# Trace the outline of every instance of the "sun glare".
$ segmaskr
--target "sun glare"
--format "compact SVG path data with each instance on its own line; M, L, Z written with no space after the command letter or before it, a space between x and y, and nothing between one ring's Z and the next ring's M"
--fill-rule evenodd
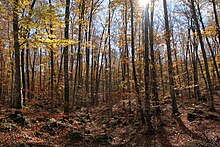
M149 0L139 0L139 3L140 5L145 7L148 2L149 4Z

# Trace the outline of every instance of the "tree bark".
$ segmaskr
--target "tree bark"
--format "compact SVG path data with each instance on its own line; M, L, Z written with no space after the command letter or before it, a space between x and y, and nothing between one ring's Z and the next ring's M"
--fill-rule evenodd
M207 81L208 83L208 87L209 91L208 92L210 103L210 110L215 111L214 103L213 92L213 86L211 80L210 73L209 69L208 62L206 55L206 50L205 52L204 44L201 31L200 28L200 26L197 18L196 11L194 3L194 0L191 0L191 4L192 14L195 22L196 28L198 35L200 43L201 48L204 61L205 68Z
M82 88L82 62L81 64L82 60L81 50L82 38L82 30L84 17L85 5L85 0L81 0L83 1L79 3L81 3L80 6L81 13L79 17L80 17L80 21L82 21L79 23L78 38L78 44L77 59L75 75L74 84L74 99L76 95L76 90L80 92L81 92ZM80 95L76 101L77 105L77 107L81 107L81 105L82 99Z
M20 64L20 49L19 38L18 31L19 33L18 16L18 0L14 0L13 3L13 32L14 42L15 58L15 65L16 69L15 74L15 92L16 104L15 108L19 109L23 108L22 107L21 99L22 101L21 92L21 81Z
M130 0L131 10L131 42L132 62L133 74L135 89L136 94L138 98L137 99L138 105L138 109L140 113L141 117L142 124L144 124L145 123L144 114L143 110L142 105L140 94L140 92L138 84L136 71L135 62L135 53L134 38L134 9L133 2L134 1Z
M22 49L21 52L21 69L22 75L21 73L23 87L22 88L23 104L25 107L26 103L26 95L25 95L27 90L26 89L26 85L25 74L25 70L24 59L25 61L24 54L24 49Z
M215 55L210 42L208 37L206 35L205 39L206 37L206 41L210 50L213 61L214 66L217 76L219 83L220 81L220 76L217 63L215 57ZM201 13L199 4L197 5L198 11L199 16L203 31L205 31L205 25L204 25Z
M197 59L198 51L198 44L196 40L196 37L194 32L195 32L193 27L191 23L191 27L193 30L193 40L191 44L189 40L190 46L191 49L192 47L192 43L193 45L193 51L192 58L193 70L194 86L194 93L197 100L201 97L200 88L198 74L198 57ZM188 35L189 37L191 36L190 29L189 27L188 31Z
M50 61L51 70L49 71L51 71L50 76L51 80L50 78L50 85L51 83L50 87L50 91L51 95L50 94L51 98L53 104L54 102L54 95L53 97L54 93L54 52L52 47L51 45L50 52L50 58L51 56ZM53 25L52 26L52 21L51 19L53 18L50 18L50 32L51 36L53 33L53 29L52 31ZM52 2L53 1L49 0L49 4L51 13L52 13Z
M65 46L64 49L64 96L65 102L64 109L64 113L69 113L69 77L68 62L68 46ZM69 39L69 21L70 9L69 11L70 4L70 0L66 0L66 4L65 17L65 39Z
M32 63L32 69L31 82L31 98L33 99L35 96L35 65L37 52L35 50L34 53L34 57Z
M109 16L108 20L109 18L108 23L108 47L109 63L109 67L108 65L109 71L109 83L108 87L109 85L108 92L108 102L112 103L111 102L111 98L112 86L112 66L111 51L112 53L111 48L111 35L110 37L111 33L111 0L109 0Z
M86 36L87 40L87 42L89 45L90 46L86 45L86 74L85 85L86 93L86 97L88 97L89 89L89 72L90 68L89 70L90 65L89 67L90 63L90 53L91 43L90 45L91 41L90 43L91 39L91 30L92 22L93 14L93 10L94 0L92 0L91 5L91 7L89 19L88 32L88 37L86 34L87 38ZM91 96L93 99L92 90L91 92ZM91 84L93 82L91 79ZM87 30L86 33L87 35ZM92 79L93 77L90 78ZM92 68L91 70L93 70Z
M26 69L27 83L27 98L29 101L31 97L30 92L30 78L29 65L29 46L27 43L26 56Z
M172 102L172 114L174 115L178 115L181 113L178 110L178 108L176 102L176 97L174 91L174 87L173 70L173 66L171 50L170 33L170 32L168 16L167 4L166 0L163 0L164 14L165 21L166 35L166 39L167 51L168 61L168 65L169 81L169 88L171 96Z
M146 114L146 121L148 128L148 133L150 133L153 131L152 122L151 124L150 104L151 106L150 101L150 89L149 85L150 81L150 76L149 63L150 65L149 56L149 39L148 37L149 33L148 28L149 30L149 5L148 3L145 7L145 31L144 35L145 40L144 45L145 45L144 60L145 58L144 63L145 63L144 70L145 92Z
M150 52L151 58L151 62L152 68L151 72L152 80L152 87L153 85L152 89L154 97L153 101L154 101L155 112L157 116L158 114L159 116L160 110L159 101L158 90L157 77L155 64L155 60L154 43L154 30L153 32L154 24L154 0L152 0L151 15L151 22L149 28L149 32L150 46L151 54Z

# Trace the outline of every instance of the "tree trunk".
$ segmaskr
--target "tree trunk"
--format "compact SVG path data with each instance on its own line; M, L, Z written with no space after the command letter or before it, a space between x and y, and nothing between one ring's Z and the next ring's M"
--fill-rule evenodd
M40 66L40 70L39 68L40 72L39 75L40 73L39 77L40 75L39 80L40 80L39 85L39 91L41 97L42 95L41 94L42 90L41 92L42 88L42 48L40 48L40 54L39 52L40 56L39 54L40 58L40 64L39 62Z
M59 68L57 81L56 88L56 101L57 99L59 104L59 97L60 97L59 93L59 89L61 78L61 74L63 65L63 61L64 53L63 49L61 47L61 54L62 52L60 59L60 63ZM72 82L71 79L70 82ZM73 63L73 60L72 61Z
M93 14L93 10L94 0L92 0L91 4L91 8L90 12L89 21L88 30L89 28L88 32L88 36L86 35L87 42L89 45L90 46L86 45L86 77L85 82L86 96L88 99L89 87L89 72L90 68L89 70L90 65L89 67L90 63L90 53L91 43L90 45L91 41L90 43L91 39L91 30L92 22ZM93 82L91 79L91 84ZM87 30L86 33L87 35ZM90 78L92 79L93 77ZM91 70L93 70L92 68ZM92 91L91 92L92 94Z
M163 66L162 62L161 55L160 51L158 49L158 53L160 68L160 77L161 83L160 83L162 88L163 98L165 97L165 87L163 77L164 77L163 74Z
M181 97L179 96L181 95L182 97L183 91L181 89L182 85L182 81L181 81L179 68L178 61L177 52L176 47L174 44L173 47L174 49L175 47L174 52L174 56L176 63L176 70L178 78L179 86L179 87L175 92L177 97ZM174 41L174 38L173 39ZM177 95L178 93L178 96Z
M138 84L136 72L135 59L135 53L134 38L134 9L133 2L134 1L130 0L131 10L131 46L132 52L131 50L132 54L132 62L133 74L135 89L138 99L137 97L138 107L138 109L140 113L141 117L142 124L144 124L145 123L144 114L143 110L142 105L140 94L140 92Z
M20 109L22 108L21 97L21 81L20 64L20 51L19 38L18 31L19 33L18 16L18 0L14 0L13 7L13 30L14 42L15 58L15 65L16 69L15 74L15 92L16 104L15 108Z
M192 56L193 70L194 86L194 93L197 100L201 97L200 88L198 74L198 60L197 56L198 52L198 43L197 43L195 34L194 32L196 31L193 31L193 40L191 44L191 41L189 41L190 44L190 48L192 48L192 44L193 42L193 52ZM190 31L190 27L188 30L188 34L189 38L191 36ZM191 23L191 27L193 27L192 25Z
M145 64L144 71L145 94L146 116L146 121L148 128L148 133L150 133L154 130L153 129L151 121L150 106L151 105L150 102L150 89L149 85L150 81L150 77L149 64L150 64L149 57L149 40L148 35L149 35L148 31L149 27L149 4L147 4L145 8L145 36L144 34L145 38L145 43L144 41L145 48L144 57L145 61L144 59Z
M109 83L108 88L109 86L108 91L108 102L112 103L110 102L112 102L111 98L112 86L112 67L111 52L112 52L111 49L111 35L110 37L111 33L111 9L110 4L111 6L111 0L109 0L109 16L108 20L109 18L108 23L108 40L109 38L108 43L108 48L109 64L108 66L109 70L109 74L108 72L109 76L109 81L108 85Z
M185 68L187 80L186 82L186 86L184 86L188 89L186 89L188 93L187 97L189 97L191 101L191 91L189 87L190 85L190 78L191 80L190 76L191 76L189 73L189 68L188 61L189 63L188 53L190 50L189 51L189 47L188 42L186 47L185 62Z
M178 115L181 113L178 110L176 102L176 98L174 90L174 85L173 70L173 66L171 50L170 33L170 32L168 16L167 4L166 0L163 0L164 14L165 21L166 35L166 39L167 51L168 61L168 65L169 81L169 88L171 96L172 102L172 114L174 115Z
M68 46L65 46L64 49L64 96L65 102L64 109L64 113L69 113L69 77L68 62ZM66 4L65 17L65 39L69 39L69 21L70 9L69 11L70 4L70 0L66 0Z
M30 78L29 65L29 46L27 43L26 56L26 68L27 82L27 98L29 101L31 97L30 92Z
M196 28L198 35L200 43L201 48L204 61L205 68L207 81L208 83L208 87L209 91L208 92L210 103L210 110L215 111L214 103L213 92L213 86L211 80L210 73L209 69L208 62L206 55L206 51L205 50L202 36L200 28L196 14L196 8L195 10L194 0L191 0L191 4L192 14L195 22Z
M154 102L155 111L156 115L159 115L160 111L159 101L158 90L157 77L155 64L155 60L154 45L154 30L153 32L154 24L154 0L152 1L151 14L151 21L149 29L149 37L150 41L151 59L152 71L151 69L152 82L152 86L154 87L152 87L154 98L153 100Z
M27 100L29 100L31 96L30 93L30 82L29 67L29 45L27 41L26 57L25 61L26 59L26 81L27 79L26 85L26 89L25 89L27 92ZM31 9L29 17L33 16L32 15L32 12L34 11L32 11L36 2L36 0L33 0L31 5ZM30 32L30 27L27 33L27 38L29 38ZM24 98L25 100L25 95Z
M22 49L21 52L21 67L22 71L21 69L22 73L21 76L22 74L22 81L23 87L22 88L23 104L25 107L26 103L26 94L25 96L26 92L26 85L25 74L25 70L24 59L25 61L24 54L24 49Z
M35 96L35 65L37 52L35 50L34 52L34 56L32 64L32 75L31 80L32 78L31 83L31 98L33 99Z
M82 89L82 62L81 64L82 60L81 50L82 38L82 32L83 22L80 22L79 26L78 35L78 44L77 59L75 75L74 84L74 99L76 95L76 91L77 89L78 93L83 92L81 91ZM85 0L82 0L81 4L80 5L81 12L80 16L79 16L81 20L84 20L85 3ZM80 95L76 101L77 105L77 107L81 107L81 105L82 99Z
M96 81L95 92L95 96L96 96L94 104L96 104L97 106L98 102L98 95L100 82L101 76L101 74L103 67L104 53L102 53L100 67L99 65L99 61L102 45L102 43L105 31L105 27L104 26L102 33L100 42L99 47L99 51L97 57L96 73ZM107 38L106 37L104 44L104 48L105 50L105 46L107 42Z
M206 35L205 39L206 37L206 41L210 50L213 61L214 66L217 76L219 83L220 81L220 76L217 63L216 61L214 52L211 45L209 41L209 39ZM197 5L198 11L199 16L203 31L205 31L205 26L203 22L201 13L199 4Z
M50 85L51 83L50 87L50 91L51 95L50 94L51 98L53 104L54 102L54 95L53 97L54 89L54 52L52 47L51 45L50 54L51 60L50 61L51 71L50 76L51 80L50 78ZM51 19L53 18L50 18L50 33L52 36L53 33L53 29L52 31L53 25L52 24L52 20ZM53 1L49 0L50 10L52 14L52 2Z

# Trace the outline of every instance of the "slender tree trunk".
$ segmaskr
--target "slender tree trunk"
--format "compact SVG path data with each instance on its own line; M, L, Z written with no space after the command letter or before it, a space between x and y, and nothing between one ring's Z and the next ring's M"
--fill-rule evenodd
M14 61L15 61L13 57L14 57L14 52L12 52L10 56L11 64L11 72L12 70L11 77L11 81L12 79L11 86L11 100L10 100L12 107L15 107L16 106L14 98L14 77L15 79L14 72L15 74L14 69Z
M91 43L90 45L91 41L90 43L91 39L91 30L92 22L93 14L93 10L94 0L92 0L91 5L91 7L89 19L89 23L88 30L89 28L88 33L88 37L86 37L87 39L87 41L89 45L90 46L86 45L86 74L85 85L86 93L86 97L88 97L89 89L89 72L90 68L89 70L90 65L89 67L90 63L90 53ZM91 73L92 71L94 69L91 69ZM91 79L91 84L93 82ZM90 96L94 97L92 95ZM86 33L87 35L87 30ZM92 79L93 77L90 78ZM91 93L92 94L92 90Z
M13 7L13 31L14 41L15 57L15 65L16 69L15 76L15 93L16 103L16 107L17 109L21 109L22 107L21 98L22 100L21 93L21 81L20 64L20 51L19 38L18 31L19 33L18 16L18 0L14 0Z
M64 113L69 113L69 77L68 62L68 46L67 46L65 47L64 48L64 93L65 97L64 98L65 100ZM70 9L69 11L70 5L70 0L66 0L66 4L65 17L65 39L69 39L69 21Z
M206 55L206 51L205 50L202 36L200 28L196 14L196 8L195 10L194 0L191 0L191 4L192 14L195 22L196 28L198 35L200 43L201 48L204 61L205 68L207 81L208 83L208 87L209 91L208 92L210 103L210 110L215 111L214 103L213 92L213 86L211 80L210 73L209 69L208 62Z
M126 0L124 11L123 23L124 29L124 48L122 52L122 56L123 60L122 67L123 75L122 73L123 88L123 92L129 93L128 92L130 91L129 74L129 58L128 41L127 34L128 26L127 9L128 9L127 6L127 0ZM127 99L127 96L122 98L125 100ZM130 99L129 102L129 108L131 111L130 104Z
M90 83L91 87L91 90L90 88L91 94L91 99L88 100L88 108L90 104L91 105L94 106L95 104L95 100L96 102L95 98L95 94L94 96L95 90L95 86L94 88L95 81L95 77L94 79L95 73L94 75L95 72L96 64L94 60L94 50L96 49L92 49L91 56L91 74L90 72L91 79L91 85Z
M50 73L50 88L51 96L50 94L51 98L53 104L54 102L54 95L53 97L54 91L54 52L52 47L51 46L50 53L50 58L51 56L50 61L51 70ZM50 32L51 36L53 33L53 29L52 31L53 25L52 26L52 21L51 19L53 18L50 18ZM52 2L53 1L49 0L50 10L52 14Z
M113 100L111 100L112 84L112 62L111 51L112 53L111 48L111 35L110 37L111 33L111 9L110 4L111 6L111 0L109 0L109 16L108 20L109 18L108 23L108 37L109 35L108 40L109 38L108 43L108 47L109 51L108 49L109 61L109 68L108 66L109 70L109 83L108 87L109 85L108 94L108 102L112 103L110 102Z
M37 52L35 50L34 52L34 56L32 64L32 71L31 84L31 98L33 99L35 96L35 65Z
M102 53L101 58L101 62L99 67L99 60L101 52L102 44L103 39L105 31L105 26L103 29L101 38L99 46L99 51L97 57L96 73L96 79L95 94L96 98L94 99L96 99L94 103L95 104L97 105L98 103L98 95L100 82L101 76L102 71L103 67L104 53ZM104 48L105 50L106 41L107 43L107 39L106 37L104 44Z
M39 92L41 96L41 94L42 90L41 92L42 88L42 48L40 48L40 73L39 77L40 75L39 80L40 78L39 87Z
M27 82L27 98L29 101L31 97L30 92L30 78L29 65L29 46L27 43L26 56L26 68Z
M74 64L76 56L75 57L74 52L76 52L77 48L76 46L71 45L71 51L70 66L70 74L71 72L70 79L70 100L72 101L71 104L73 105L75 103L74 96L75 96L74 93L74 85L73 87L74 81L74 73L77 73L75 72L74 71ZM76 16L75 14L73 18L71 18L71 26L70 24L71 28L71 36L73 40L74 36L74 21ZM62 66L59 67L62 68Z
M145 49L144 57L145 61L144 59L145 64L144 71L145 90L145 94L146 116L146 121L148 128L148 133L150 133L154 130L153 129L151 121L150 106L151 105L150 102L150 89L149 85L150 81L150 77L149 64L150 64L149 57L149 40L148 35L149 35L148 31L149 27L149 4L147 4L145 8L145 36L144 34L145 38L145 43L144 41Z
M158 51L159 62L160 66L160 73L161 87L162 87L163 99L165 96L165 90L163 76L163 66L162 62L161 55L160 51Z
M205 37L206 39L206 41L210 50L213 61L214 66L217 76L219 83L220 81L220 76L217 63L216 61L214 52L211 45L207 36ZM204 25L201 13L199 4L197 5L198 11L199 16L203 31L205 31L205 25Z
M191 75L189 73L189 65L188 64L189 60L188 55L189 50L189 46L188 42L186 48L185 63L185 68L187 79L186 83L187 81L187 87L186 85L187 89L185 89L189 92L188 93L187 97L189 97L191 101L191 91L189 85L190 87L190 77Z
M27 93L27 98L26 102L28 99L29 101L31 96L30 93L30 82L29 67L29 45L27 41L26 57L25 61L26 59L26 86L23 85L23 89L25 86L25 89ZM36 2L36 0L33 0L31 6L30 10L31 8L31 10L29 14L29 18L30 17L32 16L32 12L34 11L32 11ZM30 29L29 27L27 34L27 38L29 38L30 33ZM25 100L25 95L23 95L24 99ZM23 58L22 60L24 60Z
M25 107L26 103L26 94L25 96L26 92L26 85L25 74L25 70L24 59L25 61L24 54L24 49L22 49L21 52L21 65L22 77L22 81L23 87L22 88L23 100L23 104Z
M107 93L108 95L108 82L109 84L108 75L108 65L107 54L105 51L104 55L105 63L105 68L104 73L105 77L104 75L105 79L105 89L104 93L105 99L103 97L103 100L105 100L105 103L108 96ZM107 40L109 38L106 38L106 42ZM106 52L106 49L105 50Z
M180 73L178 61L177 53L177 49L175 48L177 48L174 37L174 32L172 28L172 41L174 52L174 56L176 63L176 73L178 77L179 86L180 88L179 87L176 91L175 89L175 93L178 98L183 95L183 90L182 90L181 86L182 88L182 83Z
M24 56L25 54L24 49L21 49L21 59L20 57L21 63L21 71L22 87L22 93L23 101L23 105L26 105L26 94L27 90L26 85L25 70L25 56ZM32 15L32 11L35 4L36 0L33 0L31 5L31 9L30 7L31 11L29 13L29 19ZM24 35L25 40L26 39L30 38L29 37L30 28L29 27L27 32L23 32L26 33L28 33Z
M198 74L198 61L197 57L198 49L198 45L196 39L195 33L193 33L194 35L193 34L193 39L192 43L190 43L192 41L189 41L190 44L190 48L192 48L192 44L193 42L193 52L192 56L193 70L194 86L194 93L197 100L201 97L200 88ZM190 31L190 28L189 27L188 32L189 40L191 35ZM191 26L192 28L192 23Z
M59 93L59 89L61 78L61 74L63 65L63 61L64 53L63 49L61 47L61 54L62 52L60 59L60 63L59 68L57 82L56 87L56 91L57 95L56 93L56 98L59 102L59 96L60 98ZM71 83L71 80L70 81Z
M138 84L136 72L135 59L135 53L134 38L134 9L133 2L134 1L130 0L131 10L131 41L132 57L132 61L133 75L135 87L135 90L138 98L137 99L138 105L138 109L140 113L141 117L142 124L145 124L144 114L143 110L142 105L140 94L140 92ZM150 124L151 123L147 124L150 125Z
M14 58L13 60L14 55L14 51L9 51L10 59L10 61L11 65L10 63L11 69L11 77L10 90L11 88L10 97L10 103L11 107L12 107L16 106L14 104L14 98L13 93L14 95L14 89L13 91L14 87ZM7 26L8 30L7 28L8 31L7 32L7 40L10 40L10 21L8 21Z
M154 30L153 32L154 24L154 0L152 0L151 15L151 21L149 31L150 43L151 55L150 53L151 57L151 62L152 68L151 72L152 80L152 87L153 85L152 89L154 97L153 102L154 100L154 104L156 115L159 115L160 111L159 101L158 90L157 77L156 72L155 61L154 44Z
M76 94L76 90L80 92L81 92L82 88L82 74L81 76L82 70L82 65L81 61L82 59L81 50L82 36L82 32L83 22L80 22L79 26L78 35L78 44L77 59L75 75L74 84L74 98ZM81 5L80 3L80 8L81 12L80 17L81 20L84 20L85 3L85 0L82 0ZM78 104L80 108L81 106L82 99L80 95L76 101L77 105L78 108Z
M128 42L128 37L127 33L128 27L128 19L127 14L128 16L127 11L128 11L127 0L126 0L125 9L126 9L125 14L125 41L126 57L126 64L127 62L126 66L127 72L126 70L127 74L126 72L127 86L127 91L129 94L131 89L130 82L130 69L129 65L130 61L129 55ZM131 102L129 99L129 109L131 112Z
M178 115L181 113L178 110L176 102L176 98L174 90L174 86L173 69L172 56L171 52L170 37L170 32L168 16L167 4L166 0L163 0L164 14L165 21L166 35L166 39L167 51L168 61L168 65L169 81L169 88L171 96L172 102L172 111L173 115Z

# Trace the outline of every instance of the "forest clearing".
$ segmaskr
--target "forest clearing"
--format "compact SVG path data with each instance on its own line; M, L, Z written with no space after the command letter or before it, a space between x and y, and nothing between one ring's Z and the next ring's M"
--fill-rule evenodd
M220 16L220 0L214 0L83 0L0 0L0 146L32 147L95 146L173 147L215 147L220 146L220 28L219 22Z

